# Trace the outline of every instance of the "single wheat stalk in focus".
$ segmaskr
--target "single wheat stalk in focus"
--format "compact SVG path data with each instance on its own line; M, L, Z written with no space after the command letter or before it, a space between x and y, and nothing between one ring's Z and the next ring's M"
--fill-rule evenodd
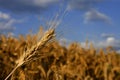
M16 66L11 72L5 79L6 80L15 72L17 68L18 68L24 64L37 58L38 58L39 55L39 59L42 55L37 53L38 49L39 50L49 41L55 36L55 29L50 29L48 30L47 30L41 39L37 44L32 46L33 47L25 51L24 52L17 61L16 64Z

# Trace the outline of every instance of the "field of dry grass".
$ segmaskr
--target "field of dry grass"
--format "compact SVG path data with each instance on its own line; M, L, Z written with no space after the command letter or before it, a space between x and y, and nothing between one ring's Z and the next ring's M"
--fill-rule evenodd
M39 39L37 38L43 35L43 34L42 30L39 34L40 35L28 35L25 37L21 35L17 38L13 37L7 37L3 35L0 36L0 80L4 80L11 72L12 70L16 69L10 76L8 80L120 80L120 55L110 47L107 47L105 52L101 49L97 50L91 45L89 49L82 48L82 47L80 44L76 43L72 43L67 47L60 45L60 43L53 37L54 33L50 32L52 33L46 37L49 39L45 40L44 39L45 35ZM15 67L19 64L19 65L20 66L15 69ZM41 39L43 40L42 43L38 43L42 40ZM23 63L20 64L19 63L22 61ZM21 58L22 55L22 59Z

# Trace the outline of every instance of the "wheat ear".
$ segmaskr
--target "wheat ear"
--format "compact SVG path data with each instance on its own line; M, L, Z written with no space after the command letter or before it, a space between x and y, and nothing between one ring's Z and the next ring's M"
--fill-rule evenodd
M23 56L22 54L18 60L17 59L16 66L11 72L4 80L7 80L16 70L18 68L24 64L25 63L35 59L38 55L39 56L41 55L36 52L39 50L49 41L55 36L55 29L51 29L47 30L41 39L37 44L32 46L32 48L31 48L26 51L24 51Z

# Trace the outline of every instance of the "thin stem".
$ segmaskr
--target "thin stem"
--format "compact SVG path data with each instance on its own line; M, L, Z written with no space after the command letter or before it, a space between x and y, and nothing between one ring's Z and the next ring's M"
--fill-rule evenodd
M8 80L8 79L16 70L19 66L18 64L11 72L4 80Z

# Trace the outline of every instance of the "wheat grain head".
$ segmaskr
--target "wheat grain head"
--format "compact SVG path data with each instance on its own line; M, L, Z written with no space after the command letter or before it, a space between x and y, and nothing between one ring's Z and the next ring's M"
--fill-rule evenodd
M16 66L11 72L5 79L6 80L16 71L16 69L23 65L23 64L33 60L37 58L38 58L38 55L40 59L41 55L36 52L39 50L49 41L55 36L55 29L48 29L43 36L40 41L39 40L37 44L32 46L31 48L23 52L23 53L20 57L16 62Z

